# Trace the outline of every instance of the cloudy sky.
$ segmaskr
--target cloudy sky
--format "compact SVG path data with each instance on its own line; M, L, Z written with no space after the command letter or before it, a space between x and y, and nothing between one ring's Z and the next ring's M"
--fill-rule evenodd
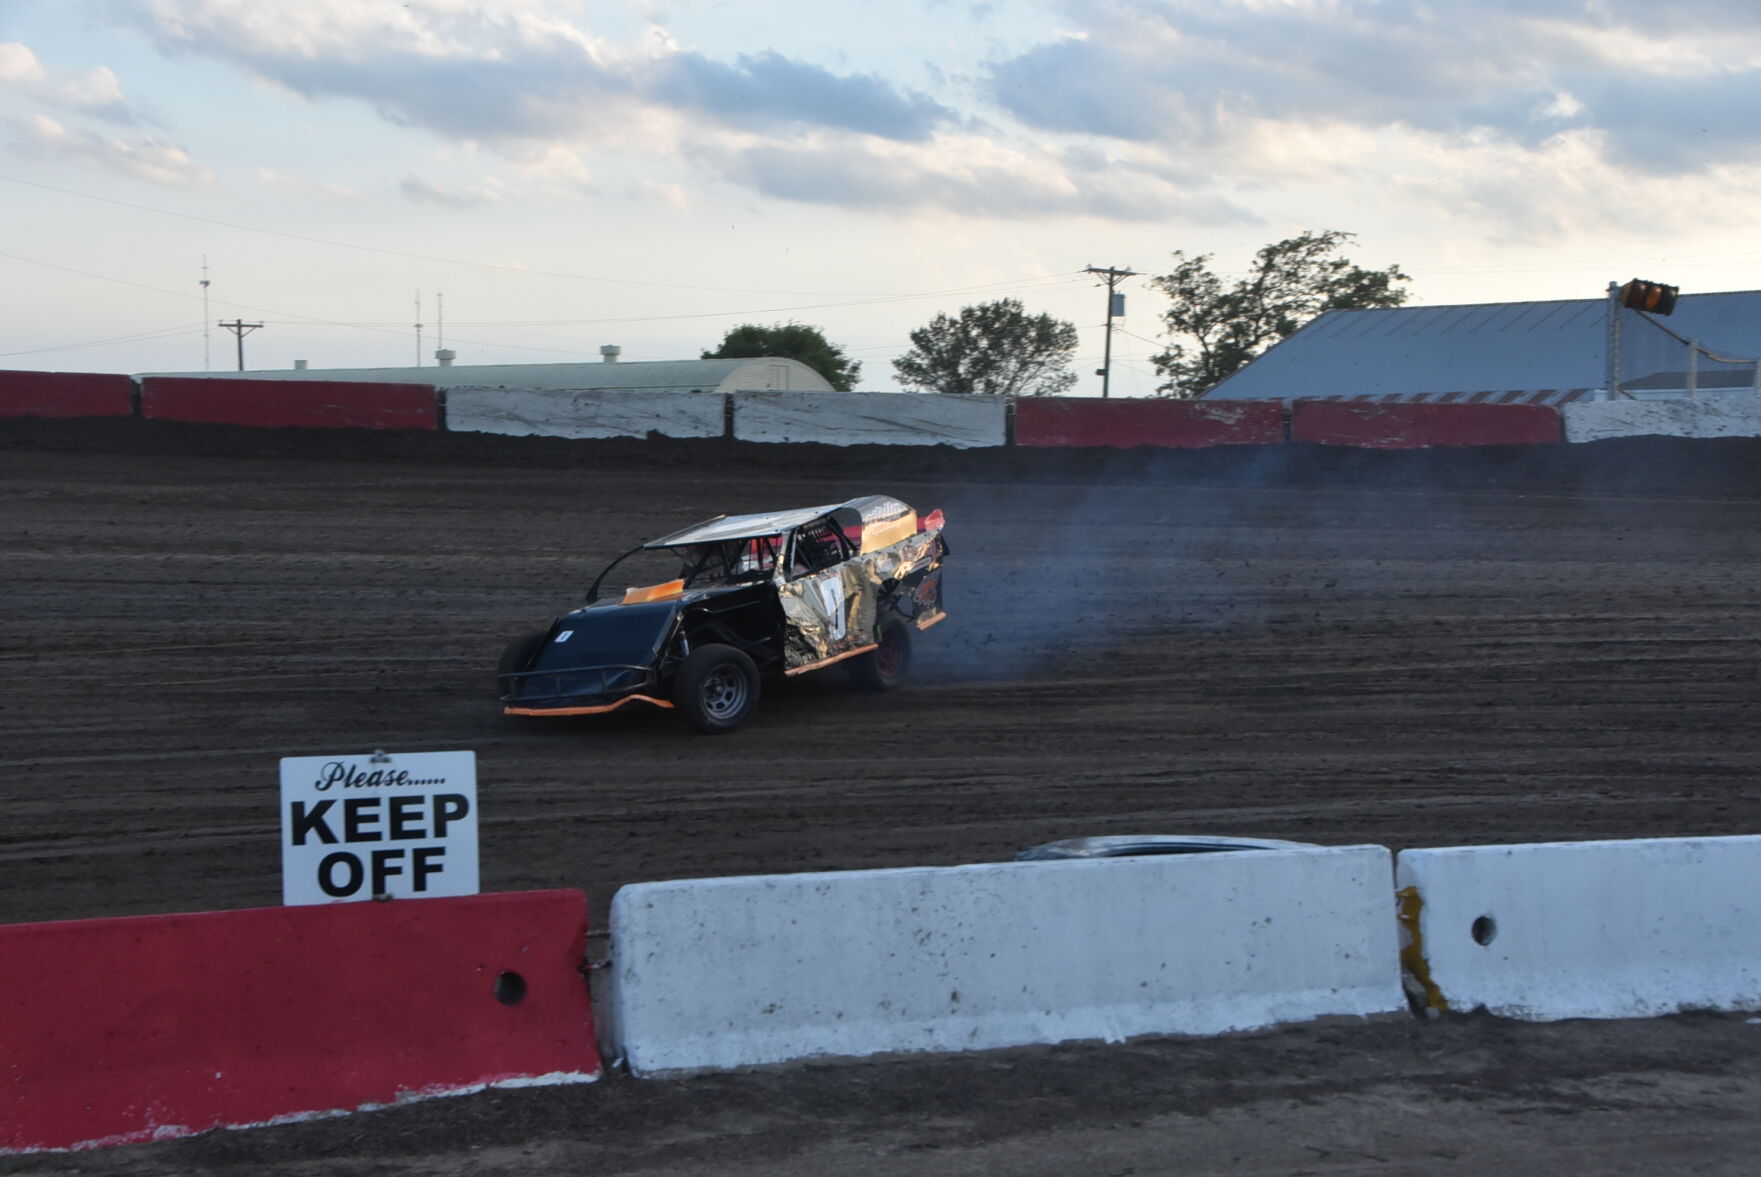
M1095 393L1105 302L1084 265L1165 272L1171 250L1214 254L1219 271L1240 271L1257 247L1310 228L1355 232L1354 261L1409 271L1415 303L1594 296L1612 279L1659 278L1689 291L1761 288L1761 7L1748 0L895 0L890 4L735 0L0 0L0 271L7 289L0 367L139 372L235 365L233 335L203 324L203 258L211 280L209 318L265 323L246 340L247 367L430 364L443 299L446 343L464 363L596 360L600 344L621 344L625 360L690 358L739 321L814 323L864 363L862 388L893 388L890 361L934 314L1004 295L1081 326L1083 391ZM1116 345L1115 392L1150 392L1159 296L1134 280Z

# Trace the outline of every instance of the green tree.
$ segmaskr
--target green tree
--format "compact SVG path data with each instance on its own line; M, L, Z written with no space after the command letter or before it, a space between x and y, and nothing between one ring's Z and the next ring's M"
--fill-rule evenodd
M1169 296L1173 305L1162 315L1170 346L1153 358L1158 374L1165 378L1157 394L1188 399L1201 394L1324 311L1400 306L1407 300L1409 276L1393 265L1384 270L1364 270L1339 253L1356 235L1330 230L1304 233L1259 249L1249 274L1228 287L1210 268L1210 254L1190 258L1176 250L1174 271L1152 279L1150 284Z
M855 385L861 371L861 363L850 359L841 347L830 343L819 329L808 325L793 322L770 325L742 324L729 330L716 350L702 352L702 359L734 358L784 357L800 361L818 372L839 391L850 391Z
M1017 299L1004 299L963 308L955 318L940 313L929 324L910 333L913 349L892 362L901 385L937 393L1012 396L1051 396L1068 390L1078 379L1069 367L1078 338L1075 326L1045 314L1029 315Z

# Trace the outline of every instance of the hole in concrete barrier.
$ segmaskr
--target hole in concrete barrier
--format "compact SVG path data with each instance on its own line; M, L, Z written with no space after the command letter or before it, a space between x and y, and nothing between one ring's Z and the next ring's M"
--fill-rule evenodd
M493 989L494 996L502 1004L512 1006L518 1004L526 995L527 985L522 975L512 971L504 971L497 976Z
M1497 927L1495 921L1489 916L1480 916L1474 920L1471 926L1471 935L1475 942L1482 946L1487 946L1494 940L1497 934Z

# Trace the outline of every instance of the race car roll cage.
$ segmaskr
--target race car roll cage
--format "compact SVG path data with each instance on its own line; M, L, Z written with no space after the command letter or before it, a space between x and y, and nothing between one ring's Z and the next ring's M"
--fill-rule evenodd
M832 513L820 520L811 520L786 531L675 546L647 542L622 553L603 569L589 589L585 603L597 603L604 582L613 569L631 557L645 551L669 551L681 555L684 564L680 578L686 591L710 569L711 561L719 557L722 583L757 582L768 579L784 581L811 574L858 555L859 548L846 529L835 524ZM762 554L770 559L768 568L761 559L749 569L739 569L740 562L766 541L786 538L789 544L786 555L779 543ZM691 555L695 549L703 550L693 563Z

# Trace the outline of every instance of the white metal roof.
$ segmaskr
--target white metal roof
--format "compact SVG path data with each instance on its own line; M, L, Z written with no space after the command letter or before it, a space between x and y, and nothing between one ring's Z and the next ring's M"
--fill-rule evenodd
M734 516L719 516L645 544L646 548L665 548L778 535L837 510L854 510L864 523L888 521L911 512L911 508L900 500L884 495L858 496L840 503L772 512Z
M445 388L561 389L565 390L721 392L751 390L833 391L831 384L815 370L797 360L778 357L629 362L425 366L417 367L324 369L315 368L236 371L146 373L142 375L283 380L412 383Z
M717 517L644 544L645 548L666 548L778 535L829 513L842 504L828 504L820 506L746 515Z
M1498 402L1571 400L1606 385L1608 326L1605 298L1554 301L1337 311L1323 314L1206 393L1206 399L1305 399L1436 400ZM1671 317L1661 320L1673 332L1713 350L1740 357L1761 356L1761 291L1682 294ZM1622 310L1622 383L1654 372L1683 370L1685 347L1632 310Z

